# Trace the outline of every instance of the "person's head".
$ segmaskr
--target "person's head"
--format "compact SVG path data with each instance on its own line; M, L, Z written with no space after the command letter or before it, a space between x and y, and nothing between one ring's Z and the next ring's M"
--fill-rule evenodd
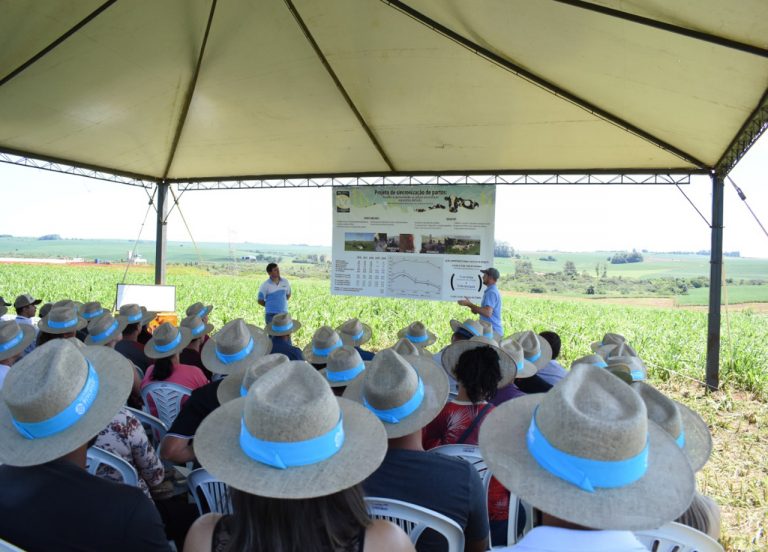
M279 266L275 263L269 263L266 268L266 271L272 280L280 280L280 273Z
M498 353L488 346L468 350L462 353L455 368L456 381L464 388L471 402L475 403L491 399L496 393L501 376Z
M37 341L38 346L54 339L65 339L76 336L76 332L86 327L87 323L85 319L79 316L76 311L74 303L70 302L61 306L54 305L46 317L40 320L38 324L39 331Z
M210 313L213 309L213 305L205 305L201 302L196 302L188 307L185 312L186 317L197 317L201 319L204 324L208 324L209 320L208 318Z
M31 325L25 324L19 325L16 321L10 320L0 321L0 364L11 366L20 358L24 351L31 343L35 341L35 330Z
M458 341L467 340L477 336L484 336L484 331L483 327L478 320L470 319L465 320L463 323L452 318L450 325L453 332L451 339L451 343Z
M124 329L127 322L124 317L114 317L108 312L104 311L103 313L91 319L88 325L88 335L85 340L85 345L99 345L113 348L122 338Z
M344 345L341 338L337 332L329 326L322 326L314 332L311 342L303 349L303 356L306 361L316 366L324 367L328 361L328 357L333 350L340 348Z
M321 369L320 372L326 379L334 391L345 387L350 383L364 374L366 366L359 353L354 347L347 345L331 351L328 357L328 361L325 368Z
M14 306L17 315L29 318L34 317L37 309L37 305L41 303L42 299L36 299L28 294L22 294L15 299Z
M179 354L189 343L192 339L190 330L186 327L175 327L170 322L166 322L157 327L152 337L145 346L144 352L147 357L155 360L151 378L152 380L161 381L167 379L173 371L175 365L179 364Z
M253 325L246 323L243 319L239 318L226 324L206 342L201 351L201 359L204 366L213 373L227 375L243 370L250 360L266 355L271 351L272 343L268 335L262 330Z
M552 331L543 331L538 334L547 341L551 347L553 360L558 358L560 353L561 347L561 340L560 336L556 333Z
M482 275L483 273L482 281L484 285L488 286L492 285L496 283L500 277L499 271L495 268L492 267L481 271Z

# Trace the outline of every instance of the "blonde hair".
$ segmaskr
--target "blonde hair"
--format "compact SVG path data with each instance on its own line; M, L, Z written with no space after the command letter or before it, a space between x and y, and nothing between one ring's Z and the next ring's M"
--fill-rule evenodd
M687 510L675 521L693 528L705 534L718 541L720 535L721 515L719 506L711 498L701 494L696 490L691 504Z

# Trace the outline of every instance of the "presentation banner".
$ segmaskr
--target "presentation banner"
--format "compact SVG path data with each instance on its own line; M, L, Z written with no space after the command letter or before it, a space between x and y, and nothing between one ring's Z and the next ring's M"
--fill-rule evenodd
M480 270L492 266L494 246L495 185L425 185L421 186L340 187L333 188L333 235L331 283L332 294L437 300L480 299L482 286Z

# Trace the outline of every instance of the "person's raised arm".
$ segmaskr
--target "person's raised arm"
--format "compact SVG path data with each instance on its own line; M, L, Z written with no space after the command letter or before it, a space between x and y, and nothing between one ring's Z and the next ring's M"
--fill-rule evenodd
M493 313L493 306L479 306L471 302L467 297L458 301L458 304L469 308L473 314L477 314L483 316L487 318L491 317Z

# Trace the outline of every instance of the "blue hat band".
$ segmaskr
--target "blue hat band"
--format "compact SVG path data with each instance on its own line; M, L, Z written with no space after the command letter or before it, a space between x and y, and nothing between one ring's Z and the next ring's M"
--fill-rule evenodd
M602 368L606 368L609 366L608 365L605 361L601 360L598 360L592 363L592 364L597 367Z
M201 334L205 331L206 327L204 323L203 323L192 329L190 329L191 333L194 337L196 337Z
M343 415L341 415L338 422L329 432L305 441L289 442L275 442L262 440L252 435L248 430L243 419L241 420L240 447L248 457L260 463L280 469L284 469L296 466L312 465L326 460L334 455L341 449L345 439L343 424Z
M643 371L641 370L631 370L631 374L633 381L642 381L646 379L646 377Z
M15 336L9 341L0 345L0 352L4 352L11 349L19 344L23 341L24 336L23 331L20 330L16 336Z
M203 307L198 313L194 315L201 318L207 314L208 310L208 308L207 307Z
M118 321L113 321L109 328L102 332L98 334L91 334L91 339L96 342L100 342L106 339L112 335L118 327L119 325Z
M363 396L363 404L381 420L388 423L396 424L417 410L422 403L424 398L424 384L419 376L417 389L412 397L407 402L400 406L391 409L379 410L373 407L368 403L367 399Z
M471 326L462 326L465 328L473 335L475 336L479 336L483 335L481 333Z
M294 326L293 321L291 321L287 324L283 325L275 325L273 322L271 329L274 331L280 332L285 331L291 330Z
M357 340L361 339L362 338L364 334L364 330L361 330L360 332L354 335L351 335L352 339Z
M362 372L364 371L365 367L364 363L362 360L357 366L343 371L333 371L327 368L325 373L328 380L332 382L337 382L348 381L353 379Z
M87 320L90 320L99 316L104 313L104 309L103 308L92 312L84 312L80 315Z
M77 325L78 321L77 315L74 319L65 321L60 321L48 320L47 323L48 327L56 329L60 329L69 328Z
M132 315L129 315L126 317L129 323L134 323L139 322L142 318L143 315L140 313Z
M157 351L163 353L170 351L179 345L182 339L182 335L180 331L178 331L176 337L170 342L164 345L158 345L157 343L153 343L153 348Z
M318 348L313 345L312 350L313 354L317 356L324 357L328 356L332 351L339 348L343 346L342 341L338 340L335 344L330 347L326 348Z
M215 350L216 356L218 360L225 364L229 364L241 360L245 358L253 351L254 347L254 341L252 336L247 345L243 349L238 352L230 354L225 354L219 351L218 346Z
M429 337L428 335L418 336L414 336L409 333L406 333L406 338L413 343L421 343L426 341L430 338Z
M63 410L51 418L38 422L21 422L12 418L12 423L23 437L31 440L49 437L67 429L76 423L87 413L97 397L99 389L99 377L90 362L86 360L88 368L88 374L82 389L75 399Z
M685 446L685 441L686 443L685 436L685 432L683 428L681 428L681 432L675 440L679 448L683 449Z
M537 462L539 466L551 474L587 492L593 493L596 488L616 488L628 486L643 477L647 470L648 464L649 443L646 439L646 445L640 453L627 459L618 461L605 461L589 459L572 455L558 449L551 445L540 431L536 423L537 406L534 412L526 437L529 452Z
M541 352L540 352L536 354L529 357L530 356L525 356L525 359L529 361L530 362L534 362L540 359L541 357Z

